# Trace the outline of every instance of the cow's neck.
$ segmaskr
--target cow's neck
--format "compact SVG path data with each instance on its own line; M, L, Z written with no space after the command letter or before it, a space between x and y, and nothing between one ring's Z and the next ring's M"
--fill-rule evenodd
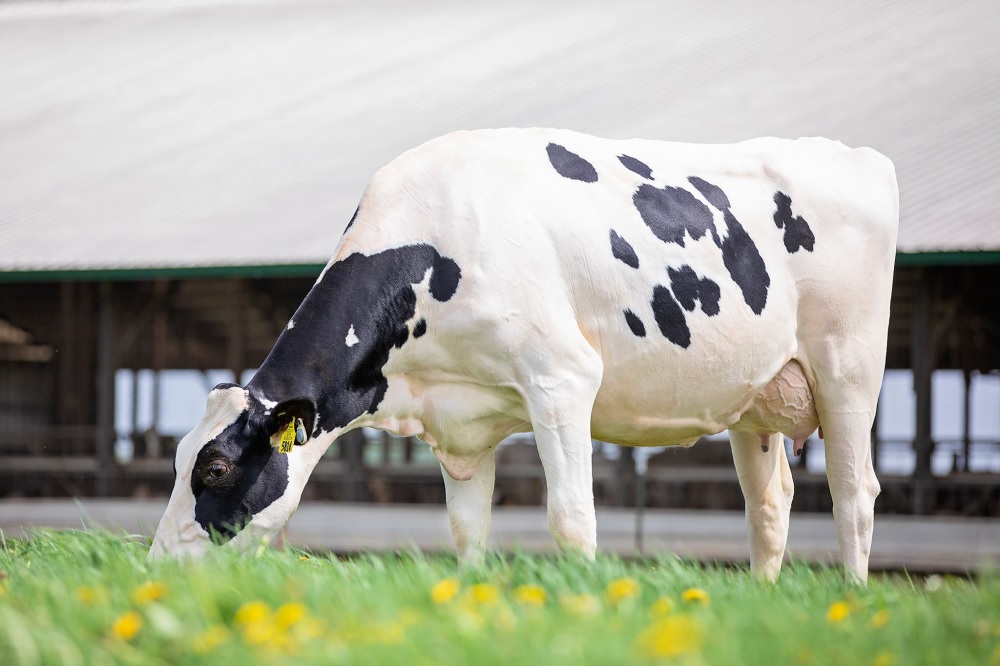
M430 245L411 245L384 251L373 255L353 254L331 265L306 297L248 387L255 396L272 402L301 397L312 399L317 409L317 425L314 432L329 432L357 424L363 416L375 413L387 389L387 381L381 372L392 350L406 343L416 316L416 294L414 286L424 281L432 267L437 271L444 261ZM453 284L438 285L432 280L429 287L433 296L453 293L458 280L457 269Z

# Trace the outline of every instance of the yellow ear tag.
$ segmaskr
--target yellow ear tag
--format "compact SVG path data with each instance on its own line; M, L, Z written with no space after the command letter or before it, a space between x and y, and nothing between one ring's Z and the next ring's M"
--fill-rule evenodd
M295 419L292 419L284 431L282 431L278 448L279 453L287 454L292 451L296 436Z

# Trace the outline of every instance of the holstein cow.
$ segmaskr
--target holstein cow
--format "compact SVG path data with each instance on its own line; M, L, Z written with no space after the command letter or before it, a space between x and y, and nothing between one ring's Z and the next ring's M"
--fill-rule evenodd
M899 201L893 165L879 153L821 139L756 139L733 145L694 145L641 140L610 141L568 131L510 129L452 133L405 153L374 175L335 253L248 386L221 384L209 394L205 416L177 447L175 485L149 554L201 553L210 547L212 530L242 549L273 537L291 516L316 462L339 435L363 425L421 438L430 445L442 466L452 531L462 562L481 560L489 533L495 447L509 434L533 430L548 485L548 524L559 545L593 557L596 547L591 437L630 446L690 444L728 428L748 518L752 572L768 580L778 576L785 547L793 486L781 434L794 439L796 451L821 423L836 526L848 579L866 580L877 484L868 442L883 374Z

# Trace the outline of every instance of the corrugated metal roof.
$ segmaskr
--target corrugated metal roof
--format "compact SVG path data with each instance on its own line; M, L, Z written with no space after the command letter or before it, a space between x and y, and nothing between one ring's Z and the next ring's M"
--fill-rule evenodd
M454 129L507 126L560 126L605 136L726 143L760 135L820 135L877 148L896 162L903 215L898 248L904 252L1000 250L1000 41L1000 4L992 0L805 3L790 0L695 2L548 0L342 2L93 3L0 3L0 269L9 271L253 265L322 264L330 256L366 182L377 168L411 146Z

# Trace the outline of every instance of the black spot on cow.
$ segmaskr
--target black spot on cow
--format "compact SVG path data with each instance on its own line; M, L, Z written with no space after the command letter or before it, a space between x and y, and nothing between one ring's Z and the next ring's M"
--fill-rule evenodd
M255 515L266 508L285 493L288 482L288 456L277 452L270 444L267 428L268 417L263 405L251 397L250 409L242 413L237 420L204 446L198 454L192 471L191 488L195 498L195 520L207 531L214 532L223 539L232 538ZM213 473L213 465L217 470L228 469L227 473L216 479Z
M421 337L426 333L427 327L427 323L425 319L420 319L415 325L413 331L413 336L415 339Z
M627 169L648 180L652 180L652 173L651 168L644 163L637 159L627 155L621 155L617 158Z
M719 313L720 288L718 284L709 278L700 278L691 266L685 265L678 269L668 268L668 275L670 279L672 292L682 307L688 311L694 310L696 301L700 302L701 308L706 315L714 316Z
M566 178L589 183L597 182L598 178L597 171L591 163L578 155L557 144L549 143L546 149L550 163L559 174Z
M647 184L642 184L633 196L633 202L648 227L660 240L685 246L685 234L693 240L698 240L710 231L718 243L712 212L708 207L687 190L668 186L660 188Z
M759 315L765 308L770 279L763 260L755 243L731 211L729 199L721 188L698 177L690 177L688 180L711 205L722 212L727 226L727 237L720 241L716 236L716 241L722 250L724 263L731 277L741 290L745 301L754 313Z
M610 229L610 239L613 256L627 265L633 268L639 268L639 259L632 246L625 239L618 235L614 229Z
M456 262L441 255L431 245L419 244L405 246L370 255L354 253L331 265L322 278L310 291L294 315L295 327L284 330L258 372L247 386L252 394L278 400L292 396L308 396L314 400L320 428L326 431L344 427L366 412L374 413L384 397L388 382L382 372L392 349L402 346L409 338L408 322L415 316L416 300L414 285L421 283L430 270L429 294L440 303L450 300L459 288L462 273ZM345 345L344 334L353 326L360 341L350 346Z
M641 319L634 313L630 310L625 310L624 315L626 322L633 334L639 337L645 337L646 333L645 327Z
M657 284L653 289L653 295L651 303L655 320L662 335L675 344L683 348L689 347L691 340L691 334L686 322L684 312L667 287Z
M815 240L814 234L806 221L800 216L794 216L791 207L792 202L790 197L783 192L777 191L774 196L774 201L777 207L774 216L774 222L779 229L784 229L784 243L786 250L790 253L795 253L802 247L809 252L813 251Z
M429 287L431 295L438 301L446 302L453 296L457 289L461 276L461 271L456 262L449 258L438 255L434 259L432 265L432 272Z

